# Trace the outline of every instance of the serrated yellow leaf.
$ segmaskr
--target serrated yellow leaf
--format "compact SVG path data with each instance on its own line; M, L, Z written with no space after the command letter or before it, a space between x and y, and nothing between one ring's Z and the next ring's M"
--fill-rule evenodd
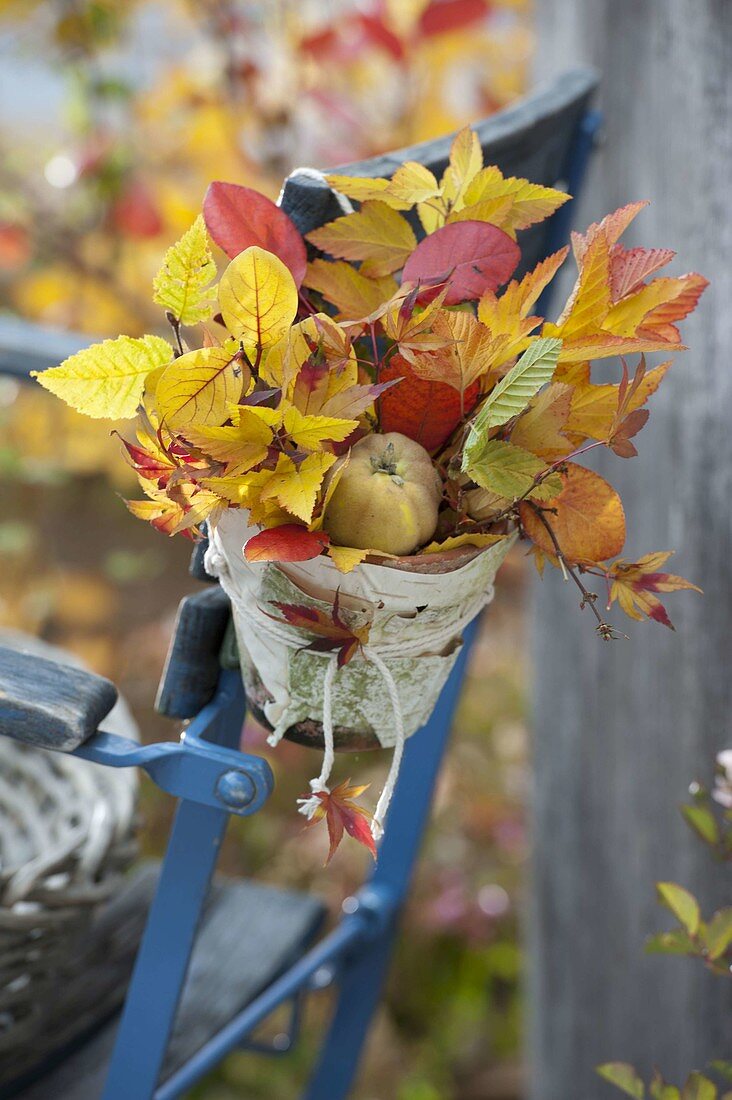
M321 487L326 473L336 460L336 455L321 453L309 454L298 466L289 456L280 454L275 472L270 472L270 476L260 494L262 501L274 498L280 506L292 515L306 523L311 521L318 493Z
M383 196L383 201L393 202L395 200L409 207L440 195L440 187L435 176L426 166L414 161L405 161L396 171L388 185Z
M570 196L564 192L532 183L524 179L504 176L496 166L490 166L477 173L466 187L464 197L464 207L470 207L492 200L508 197L512 202L500 225L506 231L511 232L528 227L547 218L557 209L569 200Z
M340 315L353 320L368 316L397 293L398 286L394 278L390 275L379 278L367 278L349 263L342 261L329 262L322 259L317 259L308 265L304 285L319 292L338 309Z
M610 250L607 238L603 231L598 231L586 249L581 263L579 276L568 301L556 325L547 325L544 335L559 336L565 340L591 334L599 330L611 307L610 266Z
M128 419L134 417L142 397L146 378L159 367L171 361L172 349L168 342L156 336L145 336L139 339L122 336L86 348L65 360L60 366L30 374L44 387L73 408L87 416L99 419Z
M678 278L662 277L654 280L634 293L617 302L610 310L602 324L603 329L619 336L628 337L634 335L647 315L659 306L675 300L686 290L688 279L684 277Z
M210 284L217 274L203 218L200 214L179 241L167 250L161 267L153 282L154 301L168 310L184 325L193 325L208 319L211 315L213 303L210 297Z
M230 262L221 279L219 286L219 305L226 327L232 336L243 341L248 346L268 348L283 336L295 319L298 305L298 291L290 271L277 256L257 246L251 246L243 251Z
M354 177L336 174L327 174L326 179L330 187L351 199L360 203L382 199L384 191L388 188L390 181L385 178L372 178ZM407 208L407 203L403 208Z
M478 203L463 207L459 210L451 212L447 219L448 223L467 220L484 221L510 232L509 217L512 207L512 200L510 196L487 199Z
M325 441L340 442L346 439L358 425L358 421L351 419L341 419L317 415L303 415L295 406L288 406L284 412L283 425L288 435L297 446L310 451L320 450Z
M182 430L192 425L209 427L221 425L228 416L229 405L239 399L243 386L242 368L238 354L229 347L210 347L190 352L176 359L166 370L159 381L156 393L156 402L159 416L169 429Z
M405 218L382 201L366 201L359 211L339 218L309 233L306 238L317 247L337 258L362 261L362 273L371 277L385 276L401 268L416 246L416 239L413 230Z
M482 149L476 133L466 126L456 134L451 146L448 165L442 178L441 194L453 209L459 209L464 203L464 195L467 187L475 176L481 171L483 163Z
M464 533L459 535L447 538L440 542L434 541L417 553L422 554L429 554L442 553L466 546L481 548L489 547L504 540L507 536L500 534L476 533Z
M227 476L237 475L247 472L266 458L273 439L273 433L270 427L250 409L241 408L241 414L236 425L230 427L190 428L185 431L186 440L216 461L227 463Z

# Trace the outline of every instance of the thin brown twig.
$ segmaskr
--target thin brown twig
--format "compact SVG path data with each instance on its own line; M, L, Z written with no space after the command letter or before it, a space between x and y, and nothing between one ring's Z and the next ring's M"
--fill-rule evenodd
M604 640L611 640L620 636L611 625L602 618L596 606L597 594L589 591L582 581L579 575L569 563L562 550L553 528L544 514L545 510L532 501L528 501L529 506L542 524L547 532L552 543L555 554L563 568L579 589L582 596L580 607L589 606L598 623L597 632Z

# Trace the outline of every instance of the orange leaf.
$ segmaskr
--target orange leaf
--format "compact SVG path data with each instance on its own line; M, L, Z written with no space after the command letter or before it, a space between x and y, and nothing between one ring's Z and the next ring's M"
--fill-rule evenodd
M304 561L318 556L329 543L329 538L323 531L311 532L305 527L295 524L285 524L259 532L249 539L244 548L244 556L248 562L271 561Z
M570 462L562 475L563 489L544 509L543 515L553 532L563 554L569 563L595 563L614 556L621 551L625 540L625 518L622 503L616 490L599 474ZM531 504L524 502L519 507L521 521L526 535L546 554L556 556L556 548L547 530Z
M444 444L461 420L461 404L459 392L446 383L422 378L417 375L403 357L394 355L386 368L381 371L380 378L385 383L401 379L384 393L379 400L379 418L381 430L385 432L397 431L418 442L429 451L435 451ZM474 408L480 388L477 383L469 386L464 395L464 406L466 415Z
M325 866L330 862L340 843L344 832L368 849L374 859L376 859L376 847L369 823L372 815L353 800L358 797L366 790L368 786L350 786L350 779L346 779L331 791L316 792L321 804L305 827L313 825L325 819L327 823L329 836L329 850Z

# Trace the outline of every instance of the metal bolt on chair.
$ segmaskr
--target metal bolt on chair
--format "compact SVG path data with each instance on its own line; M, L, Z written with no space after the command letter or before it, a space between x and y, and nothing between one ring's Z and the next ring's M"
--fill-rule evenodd
M309 990L331 981L338 990L333 1016L304 1097L308 1100L339 1100L349 1092L372 1015L376 1009L462 682L470 646L466 644L428 724L410 740L377 863L368 882L344 903L341 921L323 936L324 907L312 896L213 877L217 855L230 815L245 817L261 811L273 789L273 776L266 761L238 748L246 701L227 635L229 601L218 586L210 585L182 600L156 704L159 712L184 723L180 740L140 746L128 719L115 719L116 690L109 681L59 660L59 654L18 638L0 638L0 735L0 798L0 1100L170 1100L182 1096L276 1009L290 1002L294 1040L302 998ZM593 72L576 70L476 127L487 163L547 185L562 185L578 196L600 118L590 105L597 81ZM160 869L148 865L122 880L121 872L130 860L133 773L137 767L179 803ZM22 376L32 368L53 365L83 343L71 336L0 319L0 370ZM328 187L317 180L302 176L287 181L282 203L303 234L341 213ZM405 159L418 160L439 174L448 163L449 137L338 169L354 175L389 176ZM565 204L548 223L528 231L521 239L527 268L565 243L575 203ZM191 564L194 577L208 582L200 545Z

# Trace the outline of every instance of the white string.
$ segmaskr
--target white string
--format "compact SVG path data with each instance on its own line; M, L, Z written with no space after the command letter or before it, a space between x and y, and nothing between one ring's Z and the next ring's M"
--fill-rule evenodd
M374 839L378 840L383 835L384 823L399 775L405 742L404 726L398 690L390 670L378 653L366 646L363 653L379 670L386 685L390 698L395 722L395 742L390 769L375 810L372 821L371 830Z
M320 774L317 778L310 781L311 795L307 798L298 800L299 812L311 820L315 813L322 804L322 800L318 797L318 793L330 793L328 782L334 763L334 740L332 710L332 688L337 666L337 653L329 654L329 659L325 674L323 688L323 700L322 723L324 742L324 751L322 767Z
M354 212L354 208L350 200L341 192L331 186L328 182L327 178L323 172L317 169L309 167L299 167L294 170L287 176L277 200L277 205L281 205L287 183L292 180L298 177L312 179L323 184L330 189L343 214L350 214Z

